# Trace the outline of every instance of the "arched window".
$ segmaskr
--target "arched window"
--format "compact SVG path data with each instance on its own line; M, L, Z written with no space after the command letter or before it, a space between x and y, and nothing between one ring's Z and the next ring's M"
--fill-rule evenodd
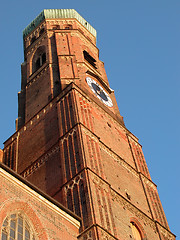
M31 44L36 41L36 36L33 36L31 40Z
M29 222L26 217L22 213L18 212L17 213L13 213L6 217L6 218L3 223L1 236L1 240L36 240L36 239L31 226L30 226Z
M36 69L36 70L40 68L46 61L46 53L43 53L39 55L35 63Z
M135 223L133 222L131 222L131 227L134 239L137 240L142 240L142 238L143 240L142 235L139 229Z
M56 25L52 26L52 29L55 30L59 30L60 28L60 26L59 25Z
M74 28L71 26L73 25L68 24L64 26L66 27L65 28L66 30Z
M35 53L32 61L32 73L33 73L39 69L46 61L46 51L45 46L42 46L38 48Z
M39 37L40 36L44 33L45 30L46 29L42 28L39 33Z

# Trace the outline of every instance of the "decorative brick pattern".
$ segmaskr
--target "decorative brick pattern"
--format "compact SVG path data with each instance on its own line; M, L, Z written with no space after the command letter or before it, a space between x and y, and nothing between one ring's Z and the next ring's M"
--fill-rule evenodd
M4 149L3 162L6 165L12 169L16 171L16 148L17 142L16 140L14 141Z
M144 174L147 178L151 179L150 176L147 166L142 150L141 146L130 138L129 137L130 141L130 142L133 153L138 169L138 171L139 171Z
M87 188L86 181L85 173L82 173L78 175L66 184L63 188L66 198L66 206L72 211L82 218L83 222L82 223L81 231L85 229L92 224L92 220L91 215L90 208L89 193Z
M152 207L153 213L155 220L156 220L162 224L162 225L168 229L169 229L168 225L163 209L158 195L157 190L156 190L151 187L150 188L147 184L147 189L148 195L150 199L150 203Z
M94 131L93 122L91 111L90 105L83 97L79 97L79 100L81 113L80 115L82 119L81 120L81 121L86 127L92 131Z
M65 178L65 182L68 181L76 175L81 170L83 166L82 159L81 146L80 148L79 135L77 129L78 128L73 128L72 131L71 131L62 138L60 142L61 155L64 163Z
M78 236L78 240L92 240L97 239L97 231L96 226L92 225L92 226L87 229L86 229Z
M88 166L99 175L102 177L104 177L104 175L102 165L102 160L100 154L99 142L96 141L88 135L86 135L86 141L88 153L87 158Z
M97 215L99 215L100 222L99 225L106 229L109 232L114 236L117 236L116 228L114 220L114 217L112 213L112 204L110 194L110 189L108 185L98 177L91 174L90 173L90 177L92 180L93 187L92 185L93 192L95 189L95 193L93 194L95 198L95 199L93 200L97 202L94 202L95 210Z
M158 223L157 226L157 228L159 232L160 236L162 240L175 240L176 238L174 234L173 234L168 230L164 227Z
M50 151L34 162L34 163L21 173L22 176L26 178L27 177L34 173L39 168L48 161L49 157L56 153L60 151L59 146L54 146L56 147L53 147Z
M74 100L73 91L72 91L69 93L63 98L59 101L58 106L59 121L60 135L63 135L71 129L75 124L77 122L75 112L75 104Z

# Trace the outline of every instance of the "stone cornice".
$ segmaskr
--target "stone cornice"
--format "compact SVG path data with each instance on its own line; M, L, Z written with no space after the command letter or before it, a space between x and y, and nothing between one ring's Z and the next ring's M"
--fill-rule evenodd
M46 19L77 19L92 35L96 37L96 30L80 15L76 10L72 9L44 9L29 25L25 28L23 32L23 36L24 38L36 28L40 23Z

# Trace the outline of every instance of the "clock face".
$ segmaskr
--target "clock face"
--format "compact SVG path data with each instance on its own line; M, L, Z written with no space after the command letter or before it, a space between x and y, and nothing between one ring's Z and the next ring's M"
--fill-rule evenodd
M89 77L87 77L86 80L87 83L90 87L92 91L104 104L110 107L114 106L113 105L111 98L109 96L103 88L94 80Z

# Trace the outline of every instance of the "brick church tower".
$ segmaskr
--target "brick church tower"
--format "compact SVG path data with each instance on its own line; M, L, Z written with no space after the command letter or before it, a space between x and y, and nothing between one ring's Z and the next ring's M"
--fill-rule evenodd
M119 112L113 90L110 88L103 62L99 60L99 51L96 46L96 30L73 9L65 10L45 10L27 26L23 33L24 41L24 62L22 66L22 75L21 90L18 95L19 104L18 117L16 124L16 132L5 142L3 162L16 172L21 175L44 192L55 199L77 215L81 217L82 222L78 239L82 240L109 239L107 240L117 239L126 240L130 239L143 240L174 240L175 236L170 231L158 194L156 186L151 179L142 150L137 138L125 127L123 119Z

